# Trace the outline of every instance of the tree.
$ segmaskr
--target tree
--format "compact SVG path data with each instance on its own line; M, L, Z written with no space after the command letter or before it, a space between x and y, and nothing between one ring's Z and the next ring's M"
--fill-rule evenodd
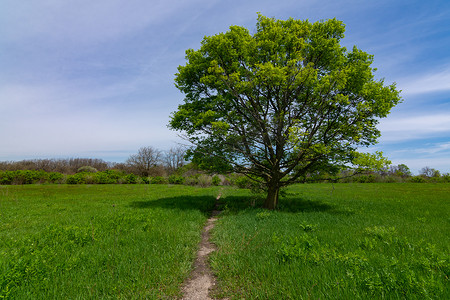
M178 68L175 81L178 89L185 94L184 102L171 117L169 127L184 133L184 137L192 143L190 151L193 161L203 168L220 171L232 171L242 173L265 186L267 193L265 207L271 209L276 208L280 188L303 180L309 174L325 171L330 174L338 171L340 167L353 162L356 157L361 161L370 156L357 155L356 148L375 144L380 134L376 127L379 119L387 116L391 108L401 101L399 94L394 84L384 86L384 80L375 80L371 66L374 57L354 47L351 52L340 45L345 29L343 23L335 19L313 23L291 19L284 21L258 15L256 31L252 36L244 27L232 26L227 32L204 38L200 50L186 50L187 64ZM370 161L378 155L370 157Z
M185 160L186 151L181 147L174 147L176 148L172 148L164 153L164 164L169 173L173 173L180 168L184 166L186 161Z
M388 174L398 176L400 177L404 177L403 178L412 176L412 174L408 166L404 164L400 164L396 166L390 166Z
M421 175L429 178L436 177L440 177L440 172L437 170L433 168L427 166L423 168L418 172L421 174Z
M158 150L152 147L141 147L138 151L138 153L130 156L126 161L129 165L133 167L138 171L140 175L145 176L149 176L152 169L156 167L160 163L161 157L161 151Z

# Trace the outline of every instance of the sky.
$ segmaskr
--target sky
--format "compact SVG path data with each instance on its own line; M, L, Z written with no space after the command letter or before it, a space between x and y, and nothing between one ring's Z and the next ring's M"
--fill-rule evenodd
M49 158L98 158L112 162L123 162L141 147L151 146L165 151L183 141L167 127L171 114L182 102L185 96L173 85L177 66L186 64L185 51L190 48L198 50L203 37L227 31L231 25L240 25L255 33L257 13L278 19L307 19L312 22L334 18L341 20L346 26L346 32L341 44L350 49L355 45L362 50L374 55L375 76L388 84L396 82L403 99L378 126L382 134L378 144L361 151L381 151L395 164L406 164L416 175L425 165L444 172L450 172L450 0L415 0L279 0L275 1L257 0L240 1L190 0L1 0L0 6L0 161Z

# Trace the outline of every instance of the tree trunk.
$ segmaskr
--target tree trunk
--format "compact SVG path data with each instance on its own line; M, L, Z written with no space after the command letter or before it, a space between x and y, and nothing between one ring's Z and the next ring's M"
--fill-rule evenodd
M278 204L279 188L279 187L276 183L270 182L268 188L268 192L267 197L264 204L264 208L272 210L276 208Z

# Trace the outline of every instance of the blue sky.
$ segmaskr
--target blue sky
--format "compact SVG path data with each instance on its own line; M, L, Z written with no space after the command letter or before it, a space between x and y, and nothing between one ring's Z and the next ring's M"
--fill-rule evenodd
M179 65L185 64L185 49L198 48L203 37L226 31L230 25L240 25L254 31L258 11L266 16L281 19L293 18L314 21L337 17L346 24L346 35L341 43L349 48L355 45L373 55L377 78L385 78L386 83L396 82L404 100L379 126L383 137L369 151L381 150L395 164L405 163L415 173L426 165L450 173L450 1L444 0L410 1L329 0L227 1L201 0L186 1L166 0L64 0L2 0L0 6L0 161L45 158L88 157L120 162L145 145L167 150L182 141L166 127L170 115L183 100L183 95L174 87L174 76Z

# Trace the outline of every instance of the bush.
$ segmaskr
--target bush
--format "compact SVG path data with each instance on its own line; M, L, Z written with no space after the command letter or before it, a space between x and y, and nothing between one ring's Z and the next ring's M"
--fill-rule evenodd
M140 178L142 182L142 183L146 184L150 184L150 180L149 177L145 176L144 176Z
M185 177L176 175L170 175L168 178L168 182L171 184L183 184L185 181Z
M160 176L155 176L157 177L152 177L150 181L151 184L162 184L167 183L166 179L164 177Z
M185 180L185 184L188 185L197 185L199 181L198 179L199 175L199 174L195 175L192 175L186 178Z
M112 184L117 183L117 180L120 176L114 172L112 171L105 171L103 172L99 172L94 174L94 182L97 184Z
M8 185L12 184L13 181L15 177L15 171L5 171L1 173L0 174L0 184L3 185Z
M0 184L5 185L13 184L17 184L21 185L24 184L43 183L48 180L48 173L43 171L25 170L19 170L15 171L5 171L0 173Z
M354 178L354 182L365 183L373 183L377 180L376 179L375 175L371 174L367 175L361 175L357 177Z
M129 174L125 176L125 182L129 184L136 184L137 182L137 176L134 174Z
M84 173L82 172L91 173L96 173L99 171L95 168L90 166L82 166L84 167L80 167L77 171L77 173Z
M206 174L201 174L198 178L198 183L196 183L202 187L207 187L211 186L212 182L212 180L211 176L205 175Z
M67 184L82 184L86 183L85 178L85 173L78 173L76 174L67 176L66 181Z
M442 181L445 182L450 182L450 173L444 173L442 176Z
M252 187L252 183L250 179L248 177L244 176L239 176L235 178L233 183L239 188L245 189L249 189Z
M60 183L62 182L64 177L63 174L56 172L52 172L48 174L48 182L51 183Z
M219 186L221 184L221 180L219 176L218 175L214 175L212 178L212 185L217 186Z
M414 176L410 178L409 181L409 182L416 183L423 183L427 182L426 179L421 176Z

